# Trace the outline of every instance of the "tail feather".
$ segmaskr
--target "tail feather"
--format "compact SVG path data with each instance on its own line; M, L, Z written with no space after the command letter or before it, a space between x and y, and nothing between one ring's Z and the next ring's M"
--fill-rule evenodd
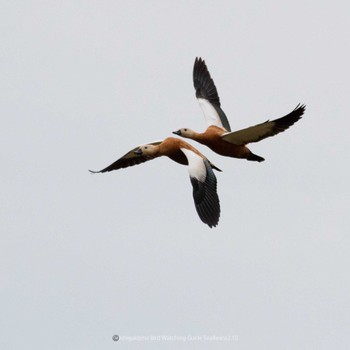
M254 161L261 162L265 160L264 158L259 156L252 153L250 153L247 157L246 159L250 161Z

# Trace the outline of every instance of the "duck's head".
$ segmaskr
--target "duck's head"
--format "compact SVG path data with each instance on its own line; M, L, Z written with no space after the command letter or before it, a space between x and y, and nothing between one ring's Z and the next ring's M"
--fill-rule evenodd
M194 131L188 128L182 128L178 130L173 132L173 134L186 138L188 138L192 139L194 137L195 133Z
M137 155L143 155L154 156L158 153L159 149L159 146L157 145L153 145L147 144L145 145L140 146L133 152Z

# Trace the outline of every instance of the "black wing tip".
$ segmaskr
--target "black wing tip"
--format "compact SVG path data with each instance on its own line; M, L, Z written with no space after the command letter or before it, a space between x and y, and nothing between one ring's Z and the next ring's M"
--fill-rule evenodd
M211 228L215 227L218 225L220 217L220 204L218 200L216 203L211 203L212 205L208 203L203 204L199 205L196 204L196 209L199 217L202 222L207 225Z
M200 57L196 57L194 64L194 69L193 69L195 74L201 74L205 73L210 75L206 64L205 60Z
M220 99L214 82L210 74L206 64L204 60L200 57L196 57L193 69L193 82L197 98L202 98L208 100L212 104L220 108Z
M207 76L209 76L209 80L211 78L210 75L208 68L206 64L205 60L200 57L196 57L193 69L193 72L197 77L198 78L204 75Z
M98 171L88 170L91 174L95 174L108 172L113 170L115 169L109 169L109 167L105 168L101 170Z
M208 71L208 70L205 60L200 57L196 57L194 64L194 69L198 71L198 70L203 69Z
M198 63L205 63L205 60L203 59L199 56L198 55L195 59L195 64Z
M304 104L299 103L289 115L286 115L289 117L291 125L290 126L292 125L299 120L300 120L305 112L306 108L306 105Z
M275 122L275 126L274 128L277 133L284 131L301 119L306 109L306 105L305 104L301 104L299 103L294 109L294 110L285 116L275 120L272 122Z
M304 114L306 109L306 105L304 104L299 103L295 108L293 111L293 112L298 111L300 112L300 116Z
M219 212L214 215L216 216L206 217L204 221L204 218L201 218L204 223L210 227L208 228L213 228L217 227L219 222L220 216L220 209Z
M214 228L218 226L220 215L220 213L217 213L219 214L215 217L209 217L201 216L200 218L202 222L209 226L209 228Z

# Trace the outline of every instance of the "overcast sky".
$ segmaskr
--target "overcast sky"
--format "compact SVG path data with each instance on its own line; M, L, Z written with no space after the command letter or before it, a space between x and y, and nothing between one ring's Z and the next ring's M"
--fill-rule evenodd
M0 341L2 349L193 349L348 349L350 345L350 322L349 137L350 118L349 95L349 17L350 5L344 1L42 1L2 1L0 13L1 33L0 71L1 234L0 257ZM211 229L200 221L195 210L187 168L164 158L106 174L91 175L87 169L100 170L140 144L165 138L182 126L204 131L206 123L194 95L192 69L196 55L204 58L218 89L222 106L234 130L286 115L300 102L307 106L304 118L282 134L251 145L251 150L267 160L261 163L221 157L200 144L193 144L224 172L216 173L221 204L221 218L217 228ZM173 336L170 341L151 337ZM113 342L113 334L121 338Z

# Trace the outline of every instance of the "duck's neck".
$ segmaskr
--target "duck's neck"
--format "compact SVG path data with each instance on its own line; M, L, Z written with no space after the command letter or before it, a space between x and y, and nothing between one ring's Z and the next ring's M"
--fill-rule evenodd
M189 138L202 144L205 144L206 142L206 138L207 138L205 134L206 133L200 133L193 131L190 136Z

